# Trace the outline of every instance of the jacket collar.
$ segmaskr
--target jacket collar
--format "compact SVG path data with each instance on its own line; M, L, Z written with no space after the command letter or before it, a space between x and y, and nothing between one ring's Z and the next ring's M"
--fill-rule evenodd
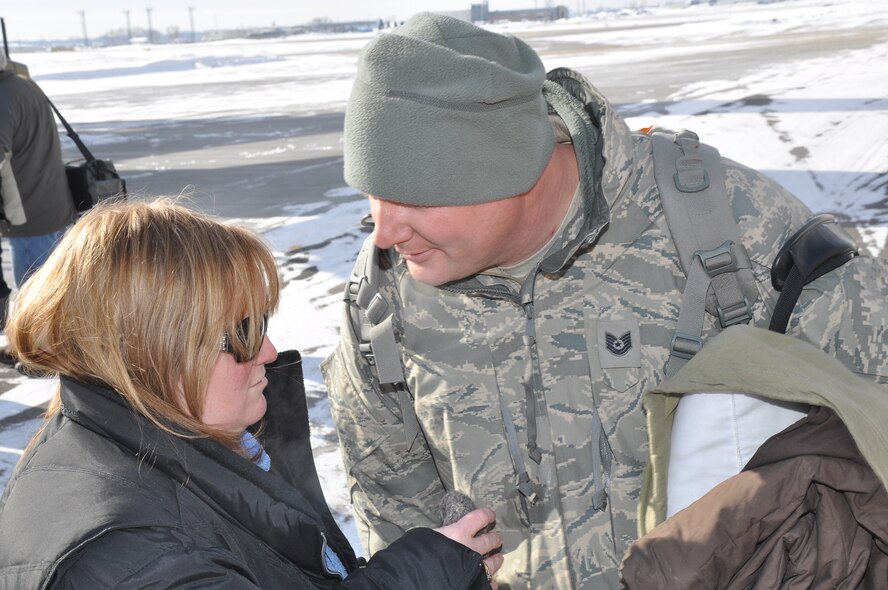
M563 269L580 249L593 245L608 228L611 209L623 199L628 190L635 166L635 150L632 134L613 106L581 75L564 67L549 72L543 89L551 114L557 115L563 122L575 150L582 189L582 213L577 223L569 223L561 239L543 259L537 269L547 273L555 273ZM490 296L526 298L525 291L531 291L535 270L525 280L520 293L515 294L511 286L504 284L483 284L476 275L447 284L445 288L450 291L464 293L483 293Z
M330 543L351 569L355 563L353 552L330 514L322 496L319 503L313 485L304 487L285 481L273 473L266 473L249 461L212 440L178 438L163 431L137 413L113 390L94 384L87 384L62 377L60 391L63 415L104 438L110 439L136 456L144 468L157 470L194 494L227 518L235 521L242 528L257 537L300 567L310 571L326 572L322 557L324 545ZM316 472L311 464L309 483L318 487ZM270 387L278 374L270 369L267 374ZM308 423L289 427L308 429Z

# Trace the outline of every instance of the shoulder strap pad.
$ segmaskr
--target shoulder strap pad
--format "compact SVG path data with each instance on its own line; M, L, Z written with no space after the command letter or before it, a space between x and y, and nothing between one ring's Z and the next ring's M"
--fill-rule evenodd
M396 339L392 322L392 308L380 292L379 274L380 270L379 249L373 244L372 235L365 240L344 293L352 329L359 342L359 348L362 355L375 372L378 385L391 385L397 392L408 448L412 447L419 432L419 426L413 405L413 399L406 387L400 350Z
M355 269L347 286L346 300L354 304L349 307L355 334L360 337L362 354L375 369L380 384L391 384L403 381L403 371L391 321L391 308L379 291L379 252L372 242L372 237L368 237L363 246L355 264Z
M785 333L792 313L805 285L844 264L860 254L854 241L837 222L833 216L828 214L821 214L812 218L801 228L782 246L775 259L771 273L772 287L781 293L771 318L769 329L781 333Z

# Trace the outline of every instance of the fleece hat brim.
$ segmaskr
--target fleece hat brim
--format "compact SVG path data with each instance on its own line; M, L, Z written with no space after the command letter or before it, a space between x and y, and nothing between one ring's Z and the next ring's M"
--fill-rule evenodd
M420 12L401 27L370 42L360 53L357 75L347 107L345 119L345 179L351 186L376 197L419 206L463 205L494 201L527 192L538 180L550 158L555 141L542 91L546 71L537 54L524 42L512 36L493 33L456 18Z

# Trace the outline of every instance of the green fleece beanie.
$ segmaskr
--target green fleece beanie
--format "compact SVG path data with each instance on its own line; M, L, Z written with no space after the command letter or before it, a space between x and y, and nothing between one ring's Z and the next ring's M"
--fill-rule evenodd
M345 114L345 179L351 186L376 197L413 205L429 206L474 204L498 200L527 192L537 181L549 161L555 143L542 90L546 70L537 54L524 42L512 36L493 33L456 18L421 12L410 19L405 25L370 42L360 53L357 75Z

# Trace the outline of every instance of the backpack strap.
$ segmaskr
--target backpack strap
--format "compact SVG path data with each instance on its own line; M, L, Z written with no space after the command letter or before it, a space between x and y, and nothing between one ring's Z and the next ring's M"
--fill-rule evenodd
M682 268L688 279L683 293L677 328L670 345L670 357L666 367L666 375L671 376L701 349L704 314L707 310L718 318L721 328L750 321L758 292L749 257L740 239L738 226L731 209L725 183L726 171L718 151L713 147L700 143L697 134L684 130L673 135L662 133L652 133L655 176L667 224L679 254Z
M379 249L372 243L372 235L364 243L345 291L345 298L353 331L359 342L359 349L362 355L373 368L380 386L389 385L396 391L409 452L419 434L419 424L416 416L412 397L404 381L404 374L400 350L395 337L391 307L379 291Z

